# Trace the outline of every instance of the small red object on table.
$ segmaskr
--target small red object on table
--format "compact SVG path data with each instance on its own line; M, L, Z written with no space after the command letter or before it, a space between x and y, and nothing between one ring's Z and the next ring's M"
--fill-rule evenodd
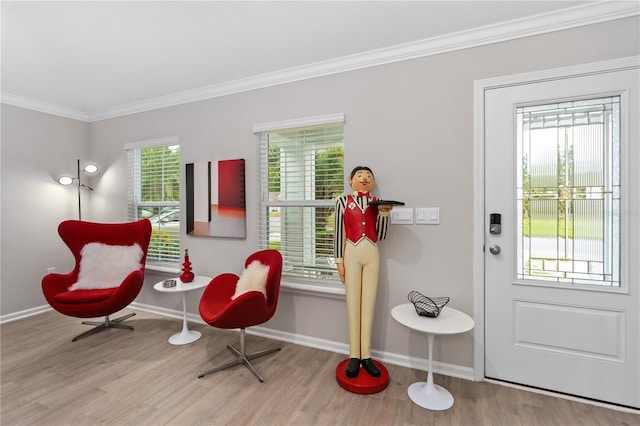
M182 271L182 272L179 277L180 279L183 283L192 282L194 278L194 274L192 271L191 263L189 260L188 249L185 249L185 260L183 264Z

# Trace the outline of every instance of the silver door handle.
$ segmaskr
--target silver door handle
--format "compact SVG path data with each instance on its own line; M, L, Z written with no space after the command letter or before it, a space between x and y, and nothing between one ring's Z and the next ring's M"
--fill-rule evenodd
M494 255L497 255L501 253L501 248L500 246L496 244L492 244L489 248L490 253Z

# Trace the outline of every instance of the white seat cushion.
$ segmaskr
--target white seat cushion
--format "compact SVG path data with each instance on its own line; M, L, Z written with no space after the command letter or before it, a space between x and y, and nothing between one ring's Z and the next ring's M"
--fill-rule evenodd
M253 260L242 273L236 285L236 290L231 299L235 299L240 295L249 291L259 291L263 293L266 299L266 283L270 266L262 264L259 260Z
M143 256L143 252L140 246L136 244L130 246L114 245L109 245L101 243L89 243L84 246L81 253L80 267L78 281L69 288L70 291L77 290L98 289L118 287L127 276L132 272L138 270L142 267L141 260Z

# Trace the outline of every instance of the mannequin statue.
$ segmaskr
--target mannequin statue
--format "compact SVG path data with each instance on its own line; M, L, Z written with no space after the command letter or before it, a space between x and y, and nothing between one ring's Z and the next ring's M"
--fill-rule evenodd
M340 278L345 287L348 320L349 326L350 358L346 368L346 376L351 379L357 377L361 366L373 377L380 377L381 373L371 358L371 337L378 283L379 257L377 242L386 238L391 205L370 205L376 198L370 194L376 182L371 168L364 166L356 166L351 173L348 181L353 190L352 194L344 195L337 200L335 211L335 222L334 249L335 259Z

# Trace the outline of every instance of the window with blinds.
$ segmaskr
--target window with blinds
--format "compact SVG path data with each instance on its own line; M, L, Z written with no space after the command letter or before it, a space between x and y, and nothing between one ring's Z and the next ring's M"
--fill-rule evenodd
M131 221L147 218L152 222L152 234L147 257L147 263L178 263L180 259L180 206L179 202L180 186L180 147L178 138L171 137L161 139L137 142L125 145L128 161L128 217Z
M283 275L292 277L334 280L338 278L334 260L333 246L335 201L344 191L344 133L343 114L309 119L310 125L302 125L297 120L298 127L285 127L292 123L285 122L253 127L258 136L260 171L260 202L259 229L261 247L279 250L283 257Z

